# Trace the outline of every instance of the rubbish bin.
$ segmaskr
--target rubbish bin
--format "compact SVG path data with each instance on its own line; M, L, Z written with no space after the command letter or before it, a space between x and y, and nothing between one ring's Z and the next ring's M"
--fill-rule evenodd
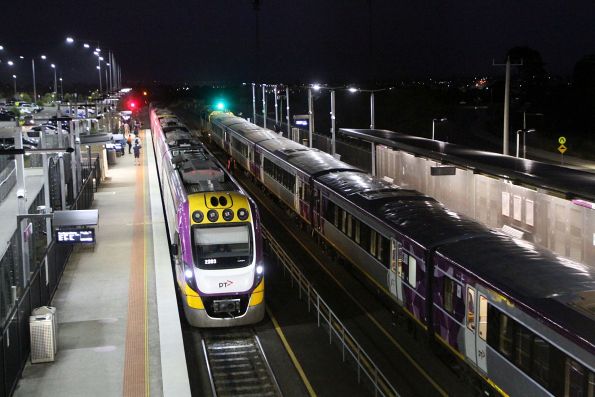
M37 308L33 309L31 315L34 316L47 315L51 315L52 324L54 341L53 343L54 349L54 353L58 352L57 351L58 326L57 312L56 307L48 306L42 306Z
M40 315L31 316L29 321L30 327L31 357L31 361L33 364L37 363L50 362L55 360L55 337L52 318L53 314L46 314Z
M114 148L107 148L107 157L108 165L115 165L116 163L116 152Z

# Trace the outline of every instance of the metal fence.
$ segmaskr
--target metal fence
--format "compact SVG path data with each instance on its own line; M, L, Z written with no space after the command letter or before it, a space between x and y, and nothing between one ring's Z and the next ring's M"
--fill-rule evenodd
M290 274L292 286L296 283L300 300L306 299L309 312L315 308L318 327L325 327L328 331L329 343L338 342L342 351L342 358L344 362L350 356L356 366L358 375L358 383L361 383L362 374L370 381L374 389L375 396L399 396L396 390L368 355L327 304L287 253L265 228L262 228L263 236L268 247L284 267L284 271Z
M2 202L7 196L16 183L16 175L15 160L8 160L8 156L0 156L0 202Z
M7 251L0 260L0 342L2 346L0 350L0 397L11 395L15 388L21 372L27 361L30 352L29 319L32 310L37 307L50 304L64 270L66 264L73 250L72 246L57 245L52 239L48 245L46 233L46 219L32 216L28 221L32 230L26 242L26 250L22 249L18 229L8 243ZM79 194L73 198L69 206L73 209L86 209L91 207L100 165L98 156L90 165L83 169L84 178ZM35 214L39 205L45 203L43 187L29 207L29 214ZM29 260L29 274L23 274L23 263L25 257ZM50 160L50 171L58 163L57 158ZM55 184L50 177L51 187L61 184L59 180ZM22 255L24 250L29 255Z

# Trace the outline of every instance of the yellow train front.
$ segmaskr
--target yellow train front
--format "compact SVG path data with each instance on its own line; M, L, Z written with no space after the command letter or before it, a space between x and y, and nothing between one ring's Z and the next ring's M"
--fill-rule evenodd
M182 199L177 207L177 233L175 245L179 250L178 255L174 255L177 281L181 291L185 315L191 325L199 327L223 327L253 324L263 319L265 310L264 303L264 271L262 249L262 240L258 213L255 205L246 195L237 191L209 191L197 193L188 192L186 200Z

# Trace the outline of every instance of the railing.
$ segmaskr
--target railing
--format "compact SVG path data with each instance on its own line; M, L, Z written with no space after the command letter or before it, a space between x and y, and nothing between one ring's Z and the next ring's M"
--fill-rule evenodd
M11 395L15 388L20 374L28 359L30 351L29 332L29 316L34 308L50 304L68 260L73 250L72 246L56 245L53 239L48 246L46 231L46 219L31 217L29 221L32 233L22 247L22 242L18 230L13 233L0 260L0 347L4 365L4 376L0 377L0 397ZM99 173L100 161L96 156L93 165L84 172L85 177L79 193L71 205L71 209L86 209L91 206L96 185L94 181ZM29 214L35 214L39 205L45 202L43 187L29 206ZM30 267L28 274L23 274L23 248L28 252Z
M16 183L16 175L14 161L11 161L12 164L8 164L4 167L0 173L0 177L4 177L0 181L0 202L2 202L8 195Z
M300 300L302 300L302 294L306 295L308 310L310 312L312 308L316 309L317 322L318 326L325 325L328 327L329 337L329 343L333 343L333 334L341 344L343 361L346 361L346 354L349 354L357 366L358 376L358 383L361 382L361 376L362 372L371 382L374 388L375 395L400 397L397 392L377 366L339 319L333 312L329 306L307 279L300 269L286 253L279 244L265 228L262 228L264 240L268 242L270 248L284 268L291 276L291 284L297 283L299 289L298 295Z

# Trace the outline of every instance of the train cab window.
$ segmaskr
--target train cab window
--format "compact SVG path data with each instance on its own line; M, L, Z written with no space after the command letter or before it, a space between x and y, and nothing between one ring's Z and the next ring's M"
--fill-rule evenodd
M454 295L455 285L456 285L455 281L448 277L444 276L443 279L443 302L444 300L443 306L444 310L452 314L454 311Z
M253 248L250 225L246 224L238 226L204 227L192 226L192 233L193 255L197 267L204 269L223 269L244 267L250 264Z
M481 339L486 340L487 336L488 314L488 302L486 297L480 295L479 310L479 335Z
M468 286L467 291L467 313L466 318L467 324L467 328L472 331L475 331L475 290Z

